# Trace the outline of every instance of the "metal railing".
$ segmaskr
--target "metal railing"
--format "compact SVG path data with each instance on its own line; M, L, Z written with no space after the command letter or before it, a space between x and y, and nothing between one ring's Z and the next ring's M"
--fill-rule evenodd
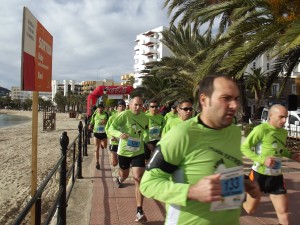
M39 225L42 224L42 195L46 188L48 183L59 170L60 177L59 180L59 189L54 200L54 202L50 208L47 212L47 216L43 222L44 225L48 225L52 221L56 212L57 215L57 225L66 225L66 211L67 203L71 194L74 185L76 180L82 178L82 161L83 155L87 157L87 145L89 137L88 136L87 120L86 119L84 128L82 121L79 122L78 129L79 133L77 137L76 137L69 146L69 137L67 136L67 132L63 132L60 138L61 153L61 157L56 164L42 182L38 188L34 196L31 197L31 198L24 208L20 213L12 224L13 225L20 225L26 217L32 208L33 206L35 210L35 225ZM68 153L72 153L72 159L70 159L70 164L68 168Z

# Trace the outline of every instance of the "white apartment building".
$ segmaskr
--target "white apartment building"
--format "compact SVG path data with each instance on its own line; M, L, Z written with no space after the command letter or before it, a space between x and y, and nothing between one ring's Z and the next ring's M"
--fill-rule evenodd
M12 100L17 99L21 99L19 100L24 101L26 99L32 99L32 91L24 91L19 87L13 86L11 89L10 96ZM39 97L41 97L45 99L46 100L51 100L51 93L49 92L39 92Z
M63 80L62 82L58 80L52 80L52 101L53 101L55 96L58 91L62 91L65 97L70 89L73 93L78 93L80 92L80 88L82 85L78 83L77 84L75 80Z
M158 61L159 61L164 57L170 56L173 54L172 53L167 47L163 45L161 41L163 37L162 36L161 32L168 29L167 27L161 26L159 27L145 32L140 34L136 37L134 49L135 53L134 58L134 76L135 80L134 85L133 83L134 88L141 86L142 80L143 79L139 77L145 75L140 72L145 69L145 64L149 62Z

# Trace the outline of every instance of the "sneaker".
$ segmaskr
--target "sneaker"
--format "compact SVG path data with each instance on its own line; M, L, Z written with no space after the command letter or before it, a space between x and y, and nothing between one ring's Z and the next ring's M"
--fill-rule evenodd
M100 164L98 162L96 165L96 169L100 170Z
M146 222L147 220L147 218L145 214L140 212L139 211L136 215L135 223L136 222Z
M116 178L116 183L118 186L118 188L123 188L123 183L118 179L120 178Z

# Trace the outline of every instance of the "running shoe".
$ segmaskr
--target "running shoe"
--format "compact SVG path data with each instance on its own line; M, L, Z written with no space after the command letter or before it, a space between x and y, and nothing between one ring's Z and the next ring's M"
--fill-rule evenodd
M96 165L96 169L100 170L100 164L98 162Z
M140 212L139 211L136 215L135 223L136 222L147 222L147 218L145 214Z
M123 184L117 176L116 181L116 183L118 187L119 188L123 188Z

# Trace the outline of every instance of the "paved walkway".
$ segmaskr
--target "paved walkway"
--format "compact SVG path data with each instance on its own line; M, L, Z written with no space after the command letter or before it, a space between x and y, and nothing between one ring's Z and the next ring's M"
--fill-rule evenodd
M88 155L83 158L83 179L77 180L68 203L67 214L67 225L124 225L139 224L134 222L136 210L136 206L134 192L134 184L131 177L125 181L125 188L118 188L114 181L118 169L110 167L109 158L109 153L106 149L100 157L101 170L96 170L93 152L93 145L88 145ZM289 193L289 202L291 217L291 225L296 225L300 224L300 163L288 161L283 162L284 168L284 175ZM268 197L263 197L260 205L254 217L242 214L240 221L241 225L261 225L265 224L272 225L278 224L277 218L272 205ZM145 198L143 207L148 218L147 224L152 225L164 225L164 205L154 200ZM249 167L250 162L245 160L246 166Z

